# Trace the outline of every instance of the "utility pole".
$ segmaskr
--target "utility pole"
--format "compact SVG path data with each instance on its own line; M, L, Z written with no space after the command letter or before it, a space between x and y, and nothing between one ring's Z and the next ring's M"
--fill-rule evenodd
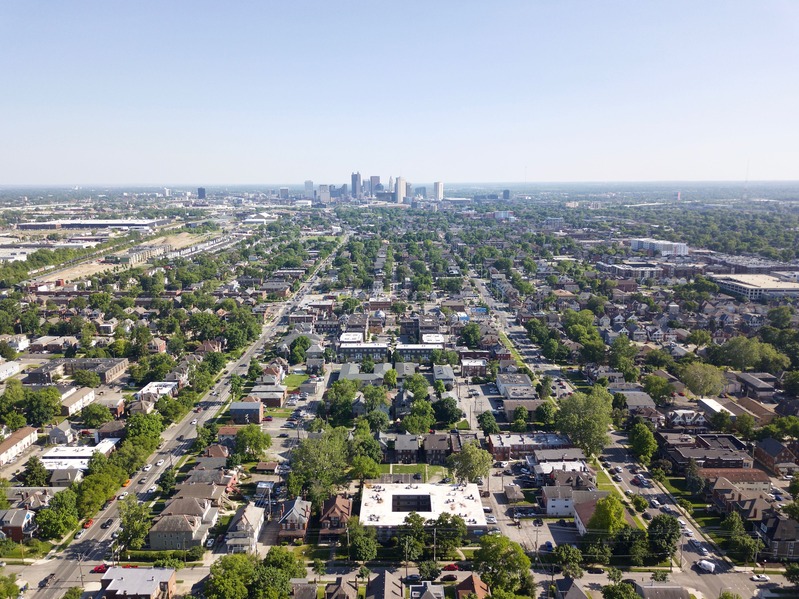
M408 555L410 538L406 536L404 541L405 559L405 577L407 581L408 573Z
M434 563L436 560L436 556L437 546L436 542L437 538L437 529L435 526L433 529L433 558Z

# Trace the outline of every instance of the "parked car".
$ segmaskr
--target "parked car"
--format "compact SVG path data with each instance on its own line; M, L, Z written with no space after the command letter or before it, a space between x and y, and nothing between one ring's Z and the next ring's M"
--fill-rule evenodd
M90 518L84 523L83 528L86 529L90 528L93 524L94 523L93 519Z
M551 541L546 541L544 544L544 549L547 551L553 551L554 549L553 545Z
M441 581L448 582L457 581L457 575L453 574L448 574L441 577Z
M102 529L106 529L110 528L113 524L113 520L112 518L108 518L101 526Z
M758 574L751 577L752 582L753 581L760 582L768 582L770 581L770 577L766 575L762 574Z
M604 569L600 567L588 567L586 572L593 574L604 574Z
M109 567L105 564L100 564L91 569L91 573L105 573Z
M159 467L163 465L165 460L161 459L156 462L156 466Z
M422 577L418 574L409 574L409 575L405 577L405 582L408 583L415 583L420 581Z
M215 544L215 539L212 537L208 539L205 544L206 548L213 548Z
M643 519L646 520L652 520L653 518L653 516L648 512L644 512L642 515Z
M454 563L453 563L445 565L442 569L443 569L443 571L459 571L459 566Z

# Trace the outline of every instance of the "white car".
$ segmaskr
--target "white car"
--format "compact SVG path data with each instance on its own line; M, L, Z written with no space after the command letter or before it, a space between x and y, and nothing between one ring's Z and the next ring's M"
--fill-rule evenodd
M193 419L191 422L191 425L195 425L199 422L198 421L197 419Z
M146 472L150 471L152 469L152 465L151 464L147 464L143 467L143 471Z
M159 467L163 465L164 464L164 460L163 459L156 461L156 466Z
M685 536L690 537L692 537L693 536L693 532L691 530L687 529L684 532Z
M486 522L490 524L496 524L497 522L497 520L495 516L487 516L486 518Z
M758 582L768 582L770 581L770 577L766 575L762 574L758 574L760 575L756 575L752 576L750 580Z
M152 485L152 486L148 488L147 492L153 494L151 493L155 493L157 491L157 487L154 485Z
M119 500L124 500L129 494L130 493L126 491L126 492L121 493L118 497Z

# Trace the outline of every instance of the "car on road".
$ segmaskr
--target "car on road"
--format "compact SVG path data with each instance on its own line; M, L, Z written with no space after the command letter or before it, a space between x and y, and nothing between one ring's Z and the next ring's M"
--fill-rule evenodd
M553 548L553 543L550 541L546 541L544 544L544 549L547 551L553 551L554 547Z
M153 485L148 488L147 492L151 494L156 493L157 489L157 485Z
M618 474L614 474L612 478L614 482L622 482L622 479Z
M652 514L648 512L644 512L642 515L643 519L648 520L652 520L653 518Z
M109 567L105 564L100 564L91 569L91 573L105 573Z
M539 518L535 518L533 522L534 526L539 526L537 527L543 526L543 519Z
M418 582L421 580L421 576L418 574L409 574L409 575L405 577L405 582L408 583L413 583Z
M82 529L75 534L74 539L77 540L81 538L85 533L86 532ZM0 567L4 567L5 566L0 566Z
M758 574L751 577L750 580L758 582L768 582L770 581L770 577L766 575L762 574Z
M191 425L195 425L199 422L198 421L197 419L193 419L191 422Z
M212 537L206 541L205 547L209 549L213 548L215 544L215 539Z
M693 532L689 529L685 529L684 533L686 537L691 537L693 536Z
M55 573L51 573L41 581L40 580L39 587L42 588L47 588L51 583L55 577Z
M118 538L120 534L119 530L115 530L112 534L112 539L116 539Z
M453 563L445 565L442 569L443 569L443 571L459 571L459 566L454 563Z
M161 459L156 462L156 466L159 467L163 465L165 460Z
M147 464L143 467L143 471L145 472L149 472L152 468L152 464Z
M144 477L139 480L139 484L146 484L148 478Z
M86 529L90 528L93 524L94 523L93 519L90 518L84 523L83 528Z
M127 492L122 492L118 497L119 500L123 500L130 494Z
M110 528L113 524L113 520L112 518L108 518L101 526L102 529L106 529Z
M492 516L490 515L486 517L486 522L490 524L496 524L497 522L497 520L495 516Z

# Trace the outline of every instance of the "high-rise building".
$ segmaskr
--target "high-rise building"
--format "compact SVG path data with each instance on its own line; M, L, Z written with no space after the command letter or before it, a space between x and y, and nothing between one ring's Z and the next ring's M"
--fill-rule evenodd
M509 200L510 198L510 190L506 189L502 192L503 201L504 200Z
M393 193L394 191L395 193L395 186L393 176L390 176L389 183L388 191Z
M331 197L329 185L323 184L319 184L319 201L324 204L330 203Z
M304 184L304 193L306 199L314 199L314 186L312 180L306 180Z
M289 197L289 188L287 187L281 187L279 190L279 198L282 199L288 199Z
M352 196L354 198L363 198L361 176L360 172L351 174Z
M434 198L437 202L443 200L444 196L444 189L443 182L434 182Z
M402 203L406 195L406 184L403 177L398 177L395 184L396 186L395 199L397 203Z
M416 187L414 191L414 197L420 197L424 199L428 198L427 197L427 190L425 186L419 186L421 187Z
M198 199L203 200L207 199L206 198L206 189L203 187L198 187L197 192Z
M168 188L164 188L164 197L171 197L171 189Z
M380 176L370 176L370 189L371 195L375 195L377 191L379 191L381 187L380 184Z

